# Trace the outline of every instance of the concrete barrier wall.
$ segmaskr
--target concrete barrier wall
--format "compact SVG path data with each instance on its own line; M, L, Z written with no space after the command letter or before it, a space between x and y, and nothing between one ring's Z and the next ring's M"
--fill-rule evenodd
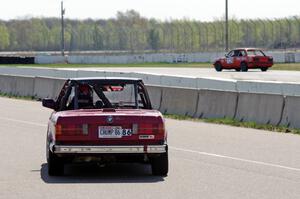
M55 99L55 101L58 97L62 88L64 85L66 81L66 79L57 79L55 82L54 87L53 85L52 99Z
M32 68L4 67L0 67L0 74L22 75L31 76L38 76L56 78L65 78L88 77L129 77L142 78L145 84L158 85L174 87L198 88L201 89L211 89L224 90L235 91L236 87L235 84L236 80L228 80L213 78L215 79L204 78L200 78L184 77L174 76L160 75L148 73L131 73L121 72L99 71L92 71L72 69L54 69Z
M76 77L103 77L107 76L104 74L107 72L103 71L90 71L82 70L78 70L77 73Z
M197 78L197 88L202 89L220 90L227 91L236 91L236 80L219 79L217 78Z
M31 77L21 76L19 77L14 77L15 81L15 95L20 96L33 96L34 90L35 79Z
M16 91L16 83L15 79L16 77L9 75L4 75L6 74L2 75L1 73L0 78L0 92L3 93L13 95L15 95Z
M143 80L145 84L158 85L162 85L161 82L161 75L146 73L132 73L132 77L140 78L143 79Z
M282 125L283 125L295 128L300 128L300 97L298 96L286 96L285 100L285 104L282 117L281 124Z
M12 95L23 96L33 96L34 78L25 76L18 76L4 75L0 75L0 92Z
M37 69L35 72L35 76L51 77L58 78L74 78L78 77L78 70L76 69L53 69L54 75L55 76L46 75L42 74L44 75L39 74L39 72ZM41 68L40 70L42 70Z
M64 79L51 78L43 77L35 77L34 89L33 96L37 97L38 98L50 98L54 99L58 96L59 92L63 85Z
M160 85L166 86L177 87L193 88L197 88L198 87L197 82L198 78L189 77L185 77L171 76L162 75Z
M284 96L280 95L267 94L247 93L239 93L238 101L235 119L239 120L240 121L251 121L262 124L270 124L277 125L280 123L283 109L284 105Z
M0 67L0 74L18 75L19 76L42 76L55 77L59 77L57 73L57 70L53 69L49 69L45 68L41 69L39 68L35 68L17 67Z
M283 92L282 87L282 83L280 82L274 82L256 81L250 81L238 80L236 84L237 90L237 91L241 92L254 93L265 93L278 94L282 94Z
M160 109L161 113L174 114L188 116L194 116L196 110L198 99L198 90L196 89L175 88L168 87L163 87L162 90L162 99Z
M132 77L139 78L143 79L144 83L147 84L165 86L174 87L197 88L197 89L220 90L227 91L256 93L279 94L293 96L300 96L300 83L273 82L263 81L257 81L253 80L249 81L245 80L231 80L219 78L199 78L176 76L161 75L148 73L132 73L120 72L98 71L94 71L71 69L48 69L36 68L0 67L0 74L20 75L31 76L41 76L46 77L65 78L88 77Z
M159 110L161 105L162 97L162 88L158 86L148 85L146 85L146 86L150 100L153 108L157 110Z
M238 93L236 92L215 91L213 90L200 90L198 99L197 110L195 116L195 117L200 118L234 118L237 104L238 97Z
M50 64L65 63L67 61L66 57L62 56L55 56L43 55L39 55L35 57L35 63L40 64Z
M258 93L272 94L276 94L292 96L300 96L300 84L298 83L293 83L277 82L257 81L246 81L244 80L240 81L238 80L236 84L236 90L239 92Z
M159 110L163 113L190 116L200 118L234 118L240 121L245 121L254 122L262 124L284 125L296 128L300 128L300 96L286 96L279 94L248 93L240 92L230 92L214 90L189 89L183 88L165 87L152 85L146 85L154 108ZM29 96L34 96L38 98L56 98L64 83L65 79L50 78L44 77L14 76L10 75L0 75L0 92L14 95Z

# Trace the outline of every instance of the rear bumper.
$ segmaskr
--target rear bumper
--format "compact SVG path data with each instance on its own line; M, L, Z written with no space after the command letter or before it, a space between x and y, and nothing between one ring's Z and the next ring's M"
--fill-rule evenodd
M87 146L67 145L54 145L52 148L53 153L58 154L147 154L147 153L151 154L155 153L156 154L163 153L167 152L167 145L165 144L163 145L154 145L142 146L144 145L128 146Z

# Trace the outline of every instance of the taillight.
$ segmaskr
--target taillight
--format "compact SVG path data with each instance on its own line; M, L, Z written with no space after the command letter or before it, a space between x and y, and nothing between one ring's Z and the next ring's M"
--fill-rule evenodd
M62 126L58 124L55 126L55 134L57 135L61 135L62 133Z
M162 123L158 125L158 133L161 134L165 134L165 127L164 123Z
M165 132L164 124L140 124L138 130L139 133L142 134L164 134Z
M62 124L57 124L55 127L56 132L54 133L57 135L88 135L88 124L75 125L73 124L68 124L60 125Z
M153 125L151 124L140 124L139 127L138 131L140 135L141 134L151 134L155 133L153 131Z

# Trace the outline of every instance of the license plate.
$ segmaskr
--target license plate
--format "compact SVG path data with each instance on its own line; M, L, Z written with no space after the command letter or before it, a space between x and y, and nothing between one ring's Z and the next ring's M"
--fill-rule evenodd
M98 137L101 138L121 138L125 136L131 136L132 134L132 129L123 129L122 127L118 126L99 126L98 129Z

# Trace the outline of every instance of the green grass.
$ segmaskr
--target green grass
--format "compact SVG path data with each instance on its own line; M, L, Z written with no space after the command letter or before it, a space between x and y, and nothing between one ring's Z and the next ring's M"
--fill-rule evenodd
M199 122L204 122L209 123L226 125L238 127L249 128L263 130L275 132L284 133L290 133L300 135L300 129L292 128L290 128L286 126L279 126L268 124L258 124L254 122L241 122L230 118L214 119L202 119L194 118L187 116L172 115L166 114L165 117L167 118L179 120L185 120Z
M300 71L300 63L287 63L283 64L275 64L272 68L272 70L285 70L296 71Z
M0 67L3 66L8 67L6 66L15 67L35 67L60 68L87 68L91 67L95 68L100 67L104 68L106 67L110 68L119 67L139 67L143 68L147 67L156 68L213 68L212 63L137 63L135 64L30 64L24 65L20 64L20 65L16 64L8 65L0 65ZM300 71L300 63L278 63L280 64L276 64L270 69L273 70L287 70Z
M9 94L4 93L0 93L0 97L12 98L15 99L30 100L37 100L35 97L31 96L21 96Z

